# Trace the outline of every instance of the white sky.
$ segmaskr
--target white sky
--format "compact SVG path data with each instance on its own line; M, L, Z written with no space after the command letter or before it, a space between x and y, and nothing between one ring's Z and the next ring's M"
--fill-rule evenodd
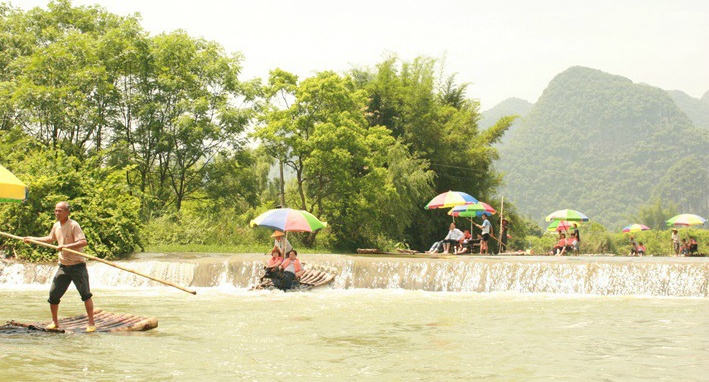
M141 0L73 0L74 5L98 4L119 15L141 13L143 27L153 34L184 28L192 37L201 37L219 42L230 52L242 52L245 57L242 80L258 77L266 78L270 69L279 68L295 73L304 78L322 70L345 71L354 67L370 67L379 62L389 53L395 53L404 61L423 55L446 59L446 74L457 73L457 81L470 83L468 96L479 100L483 111L508 98L515 96L535 103L549 81L557 74L574 65L586 66L669 90L681 90L698 99L709 89L709 0L402 0ZM8 0L11 4L26 9L36 6L46 7L48 0Z

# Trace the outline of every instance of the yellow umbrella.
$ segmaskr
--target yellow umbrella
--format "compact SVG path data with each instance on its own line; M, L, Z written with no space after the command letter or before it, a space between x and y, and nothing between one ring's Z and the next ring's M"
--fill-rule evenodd
M27 186L8 170L0 164L0 202L11 202L20 203L27 198Z

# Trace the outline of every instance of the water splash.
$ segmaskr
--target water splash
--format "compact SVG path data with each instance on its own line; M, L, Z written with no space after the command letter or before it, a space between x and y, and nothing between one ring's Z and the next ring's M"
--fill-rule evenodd
M579 258L521 257L470 257L446 259L394 257L390 258L335 255L305 255L300 256L306 267L314 268L336 275L335 281L328 287L334 289L398 289L443 292L496 292L607 295L629 295L689 297L708 297L709 273L709 261L702 258L603 258L599 257ZM228 287L246 288L256 283L263 273L264 255L244 254L243 255L172 258L165 256L117 263L128 268L187 287L210 288ZM55 270L56 265L10 263L0 265L0 286L48 285ZM89 263L89 271L93 288L127 287L142 288L163 286L154 281L98 263Z

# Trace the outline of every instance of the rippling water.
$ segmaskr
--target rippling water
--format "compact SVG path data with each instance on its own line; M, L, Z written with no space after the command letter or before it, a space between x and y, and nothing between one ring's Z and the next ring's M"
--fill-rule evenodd
M242 288L223 286L200 289L195 297L170 288L101 288L94 290L97 309L159 318L159 328L146 332L115 334L0 334L0 380L183 381L382 381L555 380L638 380L693 381L708 380L709 368L709 299L698 297L649 297L548 294L449 292L391 289L325 289L302 293L284 293L272 291L248 292ZM0 287L0 320L36 321L49 319L45 285ZM82 314L84 308L73 286L62 301L60 316Z

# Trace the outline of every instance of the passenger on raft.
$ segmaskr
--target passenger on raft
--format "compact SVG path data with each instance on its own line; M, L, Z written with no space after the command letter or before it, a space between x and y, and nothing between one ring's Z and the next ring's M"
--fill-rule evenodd
M560 256L564 250L566 245L566 236L564 233L560 233L559 241L557 243L552 250L552 255L555 255Z
M644 256L646 252L646 248L643 244L643 242L639 242L637 248L637 255L640 257Z
M297 253L295 250L291 250L288 254L288 258L280 265L281 269L283 269L283 277L279 280L277 284L273 283L277 288L284 291L291 288L293 282L296 278L301 276L303 272L300 261L297 258Z
M269 278L273 280L280 277L279 272L279 267L284 260L281 251L278 247L274 247L271 251L271 257L268 261L267 265L265 267L265 273L261 280L262 282L265 278Z
M274 247L279 248L282 254L288 254L293 248L285 236L283 232L277 230L270 236L275 239L274 241Z

